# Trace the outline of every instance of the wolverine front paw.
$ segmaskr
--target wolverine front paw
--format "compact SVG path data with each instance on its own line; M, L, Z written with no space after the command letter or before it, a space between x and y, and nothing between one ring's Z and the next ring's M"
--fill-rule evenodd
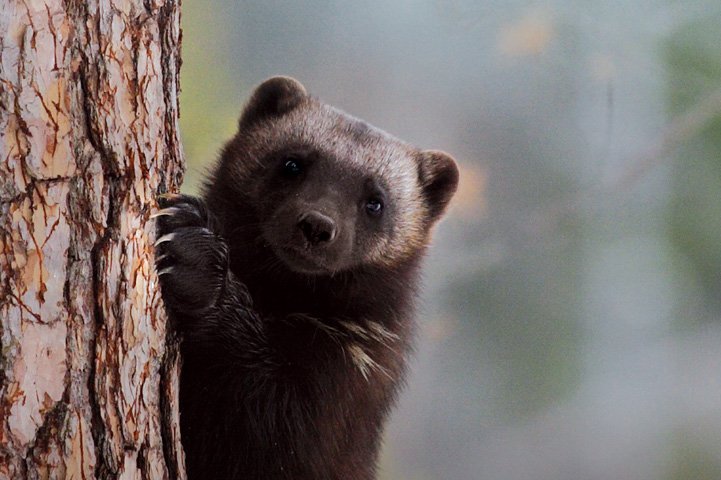
M182 313L196 313L203 312L214 306L223 292L228 272L228 249L226 243L213 232L210 217L201 199L186 195L169 194L159 197L159 204L162 209L153 216L157 219L157 239L155 245L156 265L166 308Z

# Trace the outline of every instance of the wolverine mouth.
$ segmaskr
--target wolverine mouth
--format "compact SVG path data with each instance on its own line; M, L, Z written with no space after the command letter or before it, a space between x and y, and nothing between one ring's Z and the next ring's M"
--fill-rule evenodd
M286 247L273 247L274 252L279 259L288 266L290 270L300 273L316 275L321 274L330 273L331 269L324 264L323 260L311 254L306 250L296 247Z

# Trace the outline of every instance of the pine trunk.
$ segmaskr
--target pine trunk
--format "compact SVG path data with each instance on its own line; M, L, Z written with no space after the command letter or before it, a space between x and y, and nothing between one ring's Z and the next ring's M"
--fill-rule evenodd
M153 212L157 194L178 188L183 171L178 129L179 9L179 0L3 0L0 9L0 310L2 349L0 353L0 478L184 478L177 420L177 346L168 329L153 266Z

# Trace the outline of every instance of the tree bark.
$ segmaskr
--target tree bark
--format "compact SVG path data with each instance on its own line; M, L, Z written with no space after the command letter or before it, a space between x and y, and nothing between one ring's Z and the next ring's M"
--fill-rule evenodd
M161 302L152 254L153 222L150 218L158 193L177 190L184 170L178 132L180 0L1 0L0 21L0 311L2 347L0 354L0 478L184 478L178 426L177 401L178 355Z

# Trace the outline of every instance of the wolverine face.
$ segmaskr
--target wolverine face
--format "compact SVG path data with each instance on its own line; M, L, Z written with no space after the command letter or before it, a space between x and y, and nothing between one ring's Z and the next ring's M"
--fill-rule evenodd
M233 182L248 188L244 193L256 214L262 240L287 267L295 272L313 275L329 275L366 265L392 265L423 248L427 242L428 231L443 212L456 187L458 174L454 161L443 152L421 151L351 116L311 98L297 81L284 77L275 77L258 86L240 120L240 130L231 147L238 165L230 170Z
M299 272L313 274L334 273L368 262L370 258L393 238L397 221L397 202L385 181L372 173L350 165L346 158L338 157L337 153L308 144L299 143L288 145L264 159L264 169L259 196L262 200L257 206L260 219L262 235L277 256L292 269Z

